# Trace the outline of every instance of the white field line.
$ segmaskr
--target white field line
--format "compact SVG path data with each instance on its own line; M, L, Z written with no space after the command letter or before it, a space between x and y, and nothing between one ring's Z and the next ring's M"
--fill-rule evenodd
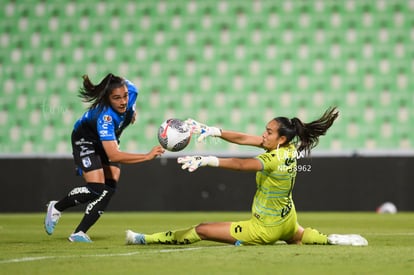
M143 251L139 251L124 253L102 254L78 255L56 256L50 256L28 257L18 258L12 259L0 260L0 264L16 263L36 261L46 260L53 259L64 259L73 258L96 257L117 257L131 256L139 254L150 253L169 253L198 250L214 248L230 248L236 246L228 245L223 245L221 246L214 246L192 247L187 248L165 249L157 250Z
M414 236L414 232L404 232L388 233L377 233L373 232L375 233L368 233L363 235L380 236Z
M18 258L12 259L0 260L0 264L15 263L25 262L46 260L51 259L61 259L85 257L110 257L119 256L117 257L131 256L143 253L170 253L197 250L215 248L229 248L235 246L229 245L223 245L221 246L214 246L192 247L185 248L167 249L156 250L146 251L138 251L125 253L103 254L78 255L56 256L50 256L28 257ZM401 232L397 233L373 233L363 234L366 236L414 236L414 232Z

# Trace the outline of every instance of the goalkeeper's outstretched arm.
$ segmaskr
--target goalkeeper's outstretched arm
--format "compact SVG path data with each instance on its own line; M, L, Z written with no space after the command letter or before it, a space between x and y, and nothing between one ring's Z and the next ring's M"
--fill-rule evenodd
M185 122L192 131L192 133L199 135L196 141L200 142L210 136L215 137L219 137L229 142L241 145L248 145L253 146L262 147L263 138L260 136L256 136L243 133L239 132L223 130L217 127L207 125L199 122L193 119L189 118Z
M241 145L247 145L259 147L262 147L263 138L260 136L256 136L243 133L239 132L223 130L221 132L221 138L229 142Z
M180 157L177 159L177 163L182 164L182 169L188 169L189 172L192 172L196 170L200 167L208 166L215 167L219 167L233 170L248 171L260 171L264 168L262 164L257 158L248 158L244 159L240 158L219 158L215 156L186 156L184 157Z
M218 158L218 163L220 164L216 167L218 167L226 169L242 171L261 171L263 168L262 164L258 159L254 158L244 158L246 159L238 158Z

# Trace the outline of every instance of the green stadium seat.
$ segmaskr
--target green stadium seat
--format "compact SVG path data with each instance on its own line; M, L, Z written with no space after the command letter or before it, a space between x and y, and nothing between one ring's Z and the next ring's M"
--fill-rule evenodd
M46 5L42 0L26 3L6 0L0 21L0 64L0 82L4 92L1 96L0 116L1 134L11 140L8 151L34 153L71 151L64 139L75 119L83 113L85 107L76 95L81 83L81 76L87 72L96 81L109 71L124 75L137 83L141 92L138 103L144 134L126 135L124 144L133 150L147 150L154 142L154 129L169 116L191 116L237 130L261 130L263 122L276 115L301 116L307 121L317 117L329 106L338 105L341 116L320 145L327 150L391 149L396 148L413 149L414 143L410 130L414 120L412 112L414 82L410 77L413 71L410 61L414 55L412 48L411 21L412 6L405 0L396 0L386 4L378 1L283 1L279 2L221 1L124 1L113 3L92 0L88 2L55 1ZM369 108L373 109L374 117L367 121L364 115ZM26 120L18 114L27 110L34 117ZM17 117L13 125L4 125L7 117ZM382 136L382 128L389 129L392 135ZM230 146L219 144L222 150L235 149ZM207 145L201 149L214 150ZM12 97L7 91L13 91ZM47 113L57 112L52 116Z

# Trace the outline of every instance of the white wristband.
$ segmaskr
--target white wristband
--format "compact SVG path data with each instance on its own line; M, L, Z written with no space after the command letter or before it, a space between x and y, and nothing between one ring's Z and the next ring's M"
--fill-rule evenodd
M219 159L217 157L213 156L209 156L205 158L207 158L207 165L213 167L218 167L219 165Z
M222 134L222 130L220 128L214 127L210 127L212 134L212 136L220 137Z

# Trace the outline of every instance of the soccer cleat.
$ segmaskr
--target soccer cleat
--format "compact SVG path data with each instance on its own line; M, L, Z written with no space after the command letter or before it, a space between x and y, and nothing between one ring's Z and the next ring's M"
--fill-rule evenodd
M45 230L48 235L52 235L54 231L55 227L58 222L60 217L61 217L61 212L56 209L54 207L57 202L58 201L50 201L47 206L47 211L44 223Z
M239 240L238 240L233 244L236 246L243 246L243 242Z
M130 230L127 230L126 233L126 244L141 244L145 245L146 243L145 239L145 235L140 233L136 233Z
M68 238L70 242L78 242L91 243L92 241L89 237L88 235L81 231L80 231L76 233L72 233Z
M366 246L368 245L368 241L363 237L359 235L354 234L344 235L334 234L332 234L328 236L328 243L334 245L341 245L360 246Z

